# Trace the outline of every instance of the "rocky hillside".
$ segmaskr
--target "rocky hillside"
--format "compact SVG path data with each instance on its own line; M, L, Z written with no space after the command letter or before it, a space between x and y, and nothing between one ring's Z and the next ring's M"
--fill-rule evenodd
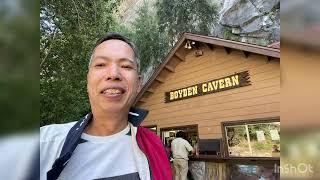
M210 0L220 5L218 6L220 10L218 23L213 26L212 31L209 35L227 39L265 46L274 42L280 41L280 0ZM118 14L121 22L130 25L137 16L135 11L143 4L143 0L124 0L120 6ZM148 2L152 5L157 0L151 0L153 3Z
M219 37L253 44L257 44L265 46L272 43L280 40L280 0L226 0L223 2L223 6L220 12L220 17L218 25L216 26L214 34Z

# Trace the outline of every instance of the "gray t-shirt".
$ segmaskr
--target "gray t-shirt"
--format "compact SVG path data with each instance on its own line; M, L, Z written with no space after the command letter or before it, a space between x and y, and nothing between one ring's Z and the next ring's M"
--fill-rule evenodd
M91 180L95 179L106 180L131 180L150 179L149 173L147 170L143 171L143 177L141 177L141 167L136 167L142 164L148 167L148 162L146 157L142 153L134 154L137 150L137 145L133 143L133 135L129 124L125 129L118 133L108 136L94 136L83 133L81 136L81 140L58 178L60 180L68 180L72 179L81 180ZM54 125L50 125L41 129L41 134L40 143L41 141L40 162L41 169L40 171L41 179L46 179L46 173L51 167L54 161L58 156L63 144L66 135L68 131L75 123L66 123L68 124Z

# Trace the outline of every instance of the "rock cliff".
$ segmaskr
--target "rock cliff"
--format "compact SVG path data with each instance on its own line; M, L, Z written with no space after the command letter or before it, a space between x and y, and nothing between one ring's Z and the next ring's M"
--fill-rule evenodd
M229 39L248 43L253 44L257 44L265 46L274 42L280 41L280 0L224 0L222 8L220 12L220 16L218 24L215 29L214 35L225 39Z

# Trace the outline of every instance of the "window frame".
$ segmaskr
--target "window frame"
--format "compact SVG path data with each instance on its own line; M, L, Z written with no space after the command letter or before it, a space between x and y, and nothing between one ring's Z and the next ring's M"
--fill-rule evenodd
M158 136L158 126L156 125L147 125L142 127L147 128L152 131L152 130L150 129L155 127L156 128L155 132Z
M164 127L160 128L160 137L162 142L164 142L163 132L173 130L175 130L189 128L195 128L197 132L197 136L199 140L199 129L198 124L190 124L192 125L177 126L168 127Z
M225 157L227 159L242 160L240 159L255 160L280 160L280 157L268 157L248 156L230 156L229 154L229 150L226 132L226 126L227 126L248 125L260 123L267 123L280 122L280 124L281 124L279 116L275 117L261 118L250 119L231 121L227 121L221 122L222 141L223 151L223 157Z

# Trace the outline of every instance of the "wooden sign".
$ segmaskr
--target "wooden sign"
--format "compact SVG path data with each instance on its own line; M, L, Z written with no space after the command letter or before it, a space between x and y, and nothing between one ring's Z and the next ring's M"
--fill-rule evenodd
M244 72L237 73L229 76L217 79L212 80L194 85L174 90L167 92L165 92L165 103L176 101L193 97L205 95L232 89L246 86L251 85L250 81L249 80L249 75L248 71L244 71Z

